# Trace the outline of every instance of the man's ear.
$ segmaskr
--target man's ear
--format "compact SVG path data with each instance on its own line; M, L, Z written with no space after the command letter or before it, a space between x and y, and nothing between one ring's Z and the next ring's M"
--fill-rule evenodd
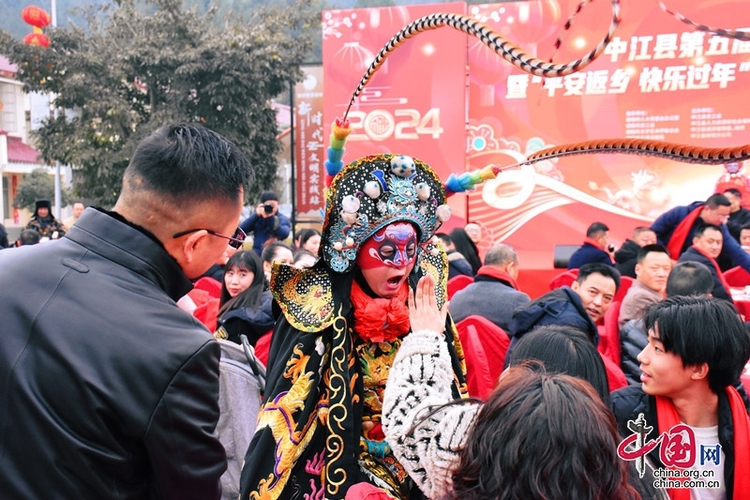
M570 286L572 290L576 292L579 290L580 286L579 282L576 279Z
M692 366L691 378L694 380L702 380L708 377L709 369L708 363L703 363Z
M195 251L202 241L208 236L208 232L204 230L200 230L192 233L190 233L178 241L176 245L172 246L170 253L180 264L190 264L195 257ZM172 252L178 253L176 255Z

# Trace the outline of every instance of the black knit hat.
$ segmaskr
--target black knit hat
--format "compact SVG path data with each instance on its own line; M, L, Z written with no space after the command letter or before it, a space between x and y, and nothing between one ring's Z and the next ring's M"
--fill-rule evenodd
M260 199L261 203L265 203L267 201L278 201L278 197L277 196L274 192L270 191L266 191L264 192L263 192Z

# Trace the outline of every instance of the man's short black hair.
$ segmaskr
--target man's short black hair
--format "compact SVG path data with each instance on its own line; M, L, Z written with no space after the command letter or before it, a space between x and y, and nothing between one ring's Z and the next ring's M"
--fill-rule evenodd
M712 292L714 286L713 279L711 272L707 266L697 261L684 261L676 264L669 273L666 286L666 293L667 297L678 296L701 295L707 295Z
M450 236L446 233L440 232L438 232L434 234L434 236L440 239L445 246L449 246L452 244L452 240Z
M731 206L731 202L729 200L725 195L716 193L712 195L705 201L705 205L712 209L716 209L720 206L727 206L727 207Z
M669 252L663 245L659 244L649 244L651 245L646 245L640 248L637 257L637 263L641 263L646 257L649 253L654 252L658 252L663 253L669 256Z
M746 223L740 227L740 233L743 230L750 230L750 223Z
M654 330L664 347L665 351L673 353L680 357L684 367L695 366L705 363L709 365L708 380L710 388L717 394L722 392L726 387L737 383L744 367L750 357L750 337L747 329L734 306L727 301L707 296L674 296L648 306L644 315L644 325L647 331Z
M645 226L639 226L633 229L633 238L637 237L637 236L646 231L654 232L654 231L651 227Z
M221 135L199 125L191 124L176 124L162 127L141 141L134 153L124 175L123 182L128 184L133 190L146 190L167 198L174 203L178 202L193 203L212 199L223 198L227 200L237 200L243 186L248 186L253 177L253 168L245 156L238 147Z
M35 230L31 229L24 229L20 234L18 239L20 246L38 244L41 239L40 233Z
M701 224L696 227L694 234L694 237L702 237L706 230L710 229L715 230L723 234L721 227L713 224Z
M615 283L616 289L619 289L620 285L620 274L618 270L612 266L606 264L595 262L597 263L588 263L580 267L577 279L575 280L580 284L587 279L586 278L592 274L597 273L612 279Z
M278 201L278 198L276 194L272 191L267 191L263 192L260 199L261 203L264 203L268 201Z
M742 192L735 188L728 188L723 191L723 194L727 195L727 193L731 194L736 197L741 199L742 197Z
M609 227L603 223L599 222L594 222L589 226L587 230L586 237L591 238L595 237L599 234L609 231Z

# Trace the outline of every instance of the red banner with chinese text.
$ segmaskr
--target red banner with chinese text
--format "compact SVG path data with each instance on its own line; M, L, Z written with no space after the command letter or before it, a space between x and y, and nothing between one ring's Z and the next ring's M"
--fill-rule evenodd
M726 147L750 143L750 101L745 97L750 81L750 42L726 38L699 31L661 10L657 2L622 1L622 22L605 53L582 71L562 78L534 78L508 63L476 39L445 27L412 37L397 49L371 80L349 114L355 130L346 150L345 163L366 154L390 151L418 157L431 164L444 180L450 172L481 168L489 164L512 166L543 147L604 138L635 138L654 139L706 147ZM552 276L553 249L556 244L581 244L589 224L597 220L609 225L612 243L619 247L636 226L649 225L658 215L675 206L705 199L716 190L736 187L750 196L750 176L744 164L694 165L661 158L615 154L601 154L564 157L506 171L471 194L451 197L454 214L448 228L471 220L483 226L483 249L500 240L515 247L521 256L522 283L531 272ZM341 116L370 60L397 31L419 17L436 12L459 12L488 26L534 56L564 64L589 53L606 33L612 16L611 2L591 2L575 19L556 52L554 44L580 0L533 0L480 5L446 4L323 12L323 42L326 88L324 120L326 142L333 118ZM735 19L748 8L744 0L707 0L691 2L676 1L670 6L703 25L742 30ZM424 119L439 110L439 127Z
M305 76L304 80L294 86L294 165L295 187L295 207L297 220L322 220L322 213L325 203L323 192L325 181L325 171L324 164L328 142L323 133L323 67L318 66L305 66L301 68Z

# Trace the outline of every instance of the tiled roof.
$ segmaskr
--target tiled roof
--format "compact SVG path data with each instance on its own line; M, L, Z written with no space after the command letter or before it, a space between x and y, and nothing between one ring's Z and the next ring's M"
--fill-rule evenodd
M39 152L30 146L22 142L21 138L17 137L7 136L8 156L8 161L11 163L30 163L32 164L39 163L38 159Z

